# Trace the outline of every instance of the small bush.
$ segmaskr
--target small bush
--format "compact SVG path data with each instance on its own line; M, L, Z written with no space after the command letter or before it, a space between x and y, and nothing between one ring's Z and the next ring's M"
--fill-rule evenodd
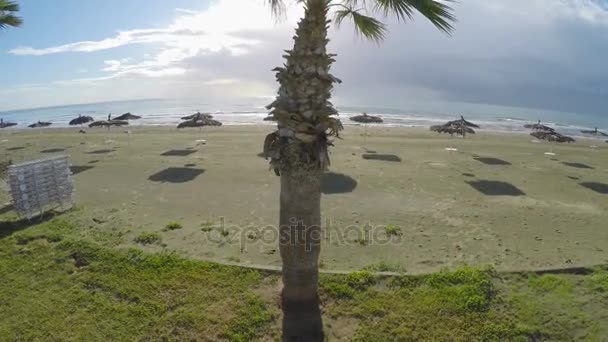
M201 231L205 232L209 232L214 229L213 222L210 221L206 221L201 224Z
M473 312L481 312L488 309L494 296L495 292L494 286L491 279L491 271L474 268L466 266L452 272L444 271L434 274L428 276L424 282L435 294L439 298L446 304L457 310L461 310Z
M380 261L380 262L372 264L364 268L366 270L373 272L402 272L404 271L400 264L395 262Z
M145 245L150 244L158 243L161 241L161 237L158 233L154 233L144 232L134 238L134 242Z
M375 283L375 277L368 271L364 270L350 273L346 276L342 275L322 275L320 281L320 289L326 294L337 299L348 299L353 297L356 293L366 290L367 288Z
M374 284L375 280L374 276L367 270L361 270L363 271L358 271L350 273L347 275L345 280L348 286L354 289L360 290L364 290L369 286Z
M400 236L402 235L401 228L398 226L390 224L388 224L385 228L385 233L386 231L387 236L391 237L392 236Z
M166 231L170 231L174 230L181 229L183 228L182 224L178 222L171 222L167 224L163 230Z

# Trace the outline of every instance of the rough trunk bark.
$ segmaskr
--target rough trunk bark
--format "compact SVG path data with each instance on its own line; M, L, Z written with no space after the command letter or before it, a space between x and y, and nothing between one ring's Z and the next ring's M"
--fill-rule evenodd
M326 52L327 40L327 18L328 0L305 0L305 13L296 30L293 49L286 51L284 66L275 69L280 86L276 100L267 107L271 110L270 115L277 120L279 130L266 136L264 152L275 172L281 176L279 247L283 265L283 289L282 293L283 325L283 341L322 341L324 337L317 290L321 231L320 201L321 197L321 176L329 164L327 149L330 143L328 136L336 135L342 127L341 122L331 116L338 114L329 101L333 84L340 81L328 72L334 59Z
M318 274L318 261L320 250L321 227L320 208L320 184L321 172L317 170L305 171L294 170L281 173L280 216L280 252L283 263L283 281L282 306L284 315L283 324L283 341L323 341L323 329L317 292Z

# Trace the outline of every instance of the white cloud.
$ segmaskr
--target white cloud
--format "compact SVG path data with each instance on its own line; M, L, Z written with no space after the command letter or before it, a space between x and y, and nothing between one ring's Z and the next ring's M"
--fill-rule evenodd
M454 37L447 38L419 16L405 25L389 19L390 35L379 47L353 37L352 27L346 24L337 32L331 31L330 50L339 54L333 72L345 82L336 88L335 96L342 104L349 103L391 106L398 100L407 104L419 99L429 102L437 100L481 102L564 109L597 107L608 102L603 81L608 75L603 66L608 58L608 10L597 0L466 0L454 4L458 20ZM66 99L76 94L85 93L81 100L107 100L144 97L197 96L213 94L261 96L273 94L276 90L272 68L282 63L282 50L291 47L295 24L302 12L301 7L291 6L283 22L277 23L271 16L263 0L215 0L207 9L200 11L175 9L173 21L164 27L123 31L99 41L86 41L41 48L23 47L11 50L13 54L44 55L62 53L90 53L132 44L147 44L151 47L137 56L121 56L99 65L97 72L91 70L85 75L93 77L56 81L45 96ZM25 94L29 89L22 89L14 92ZM152 77L154 82L145 82Z

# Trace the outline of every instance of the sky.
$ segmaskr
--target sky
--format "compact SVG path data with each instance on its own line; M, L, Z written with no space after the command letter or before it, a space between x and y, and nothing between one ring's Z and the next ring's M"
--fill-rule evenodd
M19 0L24 27L0 32L0 110L119 100L151 98L199 98L203 101L237 101L242 98L275 96L277 86L271 69L282 64L282 50L291 48L294 27L304 11L294 2L290 4L282 21L272 17L264 0L107 0L101 1L59 0L55 1ZM458 21L451 37L438 31L418 14L413 21L400 22L394 18L382 18L388 25L389 33L386 40L378 44L359 38L349 23L330 29L330 51L339 54L331 72L344 81L334 92L335 104L395 108L419 107L440 102L465 102L608 115L608 0L461 0L453 5Z

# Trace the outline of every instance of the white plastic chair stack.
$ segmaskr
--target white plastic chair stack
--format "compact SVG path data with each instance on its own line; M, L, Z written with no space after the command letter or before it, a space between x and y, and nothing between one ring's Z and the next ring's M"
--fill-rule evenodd
M59 208L66 210L72 207L73 203L73 186L68 156L58 156L52 158L37 160L15 165L9 166L8 173L9 178L8 182L10 186L15 210L21 215L29 219L38 215L42 215L47 211Z

